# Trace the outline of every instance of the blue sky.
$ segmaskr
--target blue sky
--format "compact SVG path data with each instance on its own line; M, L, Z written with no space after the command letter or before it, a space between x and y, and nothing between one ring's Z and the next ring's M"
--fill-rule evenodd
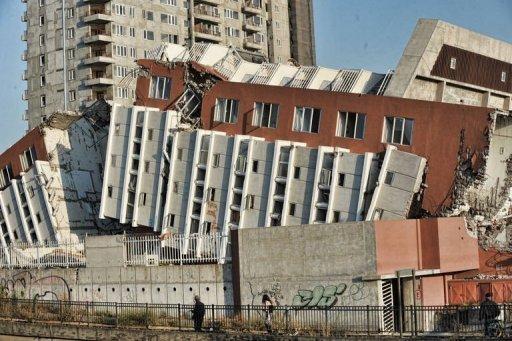
M339 68L362 68L382 72L395 67L418 18L438 18L512 43L512 0L314 0L317 65ZM21 94L27 85L20 79L26 64L19 59L25 47L20 38L25 25L19 20L25 6L20 0L0 0L0 64L2 68L0 75L0 116L2 120L0 126L0 151L4 150L24 134L27 122L22 121L22 114L27 106L21 99Z

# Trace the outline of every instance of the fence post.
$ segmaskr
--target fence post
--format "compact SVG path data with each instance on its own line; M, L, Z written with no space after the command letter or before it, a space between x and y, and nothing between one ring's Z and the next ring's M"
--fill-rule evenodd
M212 323L211 327L212 331L214 330L215 322L215 308L214 304L211 305L212 311Z
M118 326L118 304L116 300L115 305L115 324L117 328Z
M149 326L149 316L148 303L146 303L145 306L145 313L146 327L148 330Z
M329 327L328 329L328 310L326 309L324 309L325 321L325 335L326 337L329 333L328 332Z
M89 310L89 301L86 301L86 312L87 324L89 327L90 323Z
M368 304L366 307L366 311L367 327L367 335L370 335L370 307Z
M247 308L247 323L250 328L251 309L251 307L248 303Z
M181 332L181 305L182 304L178 303L178 328Z
M289 307L287 306L285 306L285 324L286 332L289 333Z

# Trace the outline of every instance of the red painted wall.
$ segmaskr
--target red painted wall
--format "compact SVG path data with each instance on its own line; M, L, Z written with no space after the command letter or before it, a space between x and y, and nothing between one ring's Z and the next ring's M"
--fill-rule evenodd
M498 303L505 303L512 302L512 279L490 280L475 279L473 280L453 280L448 282L449 296L449 304L477 304L483 301L486 293L491 292L493 295L493 300Z
M464 218L437 218L435 219L427 219L392 221L375 221L375 229L377 264L377 273L381 275L391 274L400 269L433 270L439 269L443 273L450 273L479 268L478 244L476 239L469 236L466 232Z

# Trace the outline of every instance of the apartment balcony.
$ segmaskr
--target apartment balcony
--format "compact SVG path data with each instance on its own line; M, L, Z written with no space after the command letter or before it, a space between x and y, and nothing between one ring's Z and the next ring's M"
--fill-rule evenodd
M263 28L263 19L257 20L253 19L256 17L252 17L252 18L244 20L243 27L244 30L254 32L260 32Z
M196 38L198 38L212 41L217 42L217 43L222 41L221 34L219 30L218 26L212 26L210 27L202 25L196 25L194 28Z
M244 39L244 47L248 49L260 50L263 49L263 41L260 39L255 38L254 36L251 36Z
M84 85L87 86L110 86L114 84L114 80L110 77L104 74L89 74L86 80L84 80Z
M83 39L83 43L86 44L107 44L112 43L113 39L112 38L111 33L101 30L95 30L86 34L86 35Z
M22 94L22 100L24 100L24 101L28 100L28 90L24 90Z
M85 65L106 65L113 64L115 61L113 57L105 52L101 53L95 53L91 54L89 53L83 61L84 66Z
M21 38L22 41L27 41L27 36L28 34L26 30L22 33Z
M220 23L221 21L220 15L216 7L209 8L201 7L195 7L194 10L194 16L196 20L203 20L213 22Z
M256 4L252 1L246 1L243 5L242 7L242 11L246 13L254 14L258 15L262 13L262 9L261 4L259 5Z
M22 74L21 80L22 79L24 81L28 80L28 74L27 70L24 70Z
M26 49L22 54L21 56L21 60L23 61L27 61L28 57L28 54Z
M21 21L23 22L27 22L28 20L28 16L27 11L24 11L24 12L21 17Z
M113 20L111 13L109 10L97 10L91 9L86 15L83 19L83 22L87 24L106 24L112 22Z

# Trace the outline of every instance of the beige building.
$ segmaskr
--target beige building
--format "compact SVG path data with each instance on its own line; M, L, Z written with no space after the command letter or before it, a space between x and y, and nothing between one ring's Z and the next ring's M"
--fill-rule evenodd
M22 40L27 41L27 49L21 57L27 62L27 68L22 78L27 81L27 88L23 94L23 99L28 101L28 109L23 116L31 129L57 110L80 110L102 97L122 105L131 105L135 98L135 85L132 77L126 77L136 65L134 61L146 57L149 51L166 42L189 46L195 42L212 43L230 45L240 51L243 57L255 61L285 62L292 58L305 65L314 64L314 49L312 27L312 7L309 0L307 6L297 6L293 0L81 0L21 0L27 4L27 9L21 19L27 23L27 29L22 35Z

